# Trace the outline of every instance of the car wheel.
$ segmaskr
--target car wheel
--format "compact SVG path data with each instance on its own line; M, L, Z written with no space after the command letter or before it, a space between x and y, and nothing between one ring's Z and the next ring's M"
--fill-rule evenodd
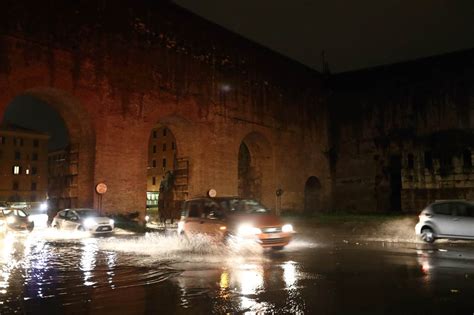
M422 229L421 234L421 238L424 242L429 243L433 243L435 240L435 234L433 230L430 228L426 227Z

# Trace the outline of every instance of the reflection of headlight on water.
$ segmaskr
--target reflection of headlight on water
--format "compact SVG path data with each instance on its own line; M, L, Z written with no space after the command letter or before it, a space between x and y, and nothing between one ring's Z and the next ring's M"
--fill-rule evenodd
M253 227L252 225L248 224L243 224L239 226L237 230L237 234L240 236L248 236L260 234L262 233L261 229Z
M94 226L95 224L96 226L96 222L95 220L91 218L88 218L84 220L84 227L86 228L90 228Z
M282 226L282 232L289 233L289 232L293 232L293 228L291 224L286 224Z

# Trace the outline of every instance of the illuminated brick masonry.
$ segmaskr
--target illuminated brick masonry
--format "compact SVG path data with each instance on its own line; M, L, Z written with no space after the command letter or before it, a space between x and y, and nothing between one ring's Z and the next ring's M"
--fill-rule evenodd
M472 53L441 59L451 60L443 66L434 59L333 76L323 75L223 29L171 4L153 4L149 1L101 1L82 1L78 4L58 0L49 6L37 1L10 2L1 5L0 66L0 117L13 98L25 94L46 102L61 115L68 129L70 144L77 154L77 206L98 206L98 196L94 190L95 184L103 182L108 188L101 201L105 212L140 212L144 216L147 205L147 192L155 192L163 176L163 160L176 171L175 196L178 200L204 194L213 187L219 195L240 195L258 199L273 209L311 213L329 210L375 211L398 210L414 211L429 200L454 196L473 197L469 154L472 150L470 132L473 126ZM164 127L174 138L173 165L169 157L157 156L164 143L151 144L152 131ZM455 144L446 151L439 143ZM156 160L150 155L156 144ZM430 154L434 169L429 168Z

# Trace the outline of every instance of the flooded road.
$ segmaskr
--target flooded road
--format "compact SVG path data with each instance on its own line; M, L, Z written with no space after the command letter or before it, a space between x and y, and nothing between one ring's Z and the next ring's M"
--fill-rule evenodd
M28 235L8 235L0 241L0 314L110 314L184 314L267 313L370 314L474 314L474 242L441 242L429 245L414 242L410 239L391 241L387 239L356 237L352 239L331 237L331 232L321 236L309 229L297 235L294 241L282 251L267 251L252 243L225 246L204 238L188 241L175 236L165 236L155 233L144 235L119 235L101 238L94 238L79 234L64 235L51 230L35 231Z

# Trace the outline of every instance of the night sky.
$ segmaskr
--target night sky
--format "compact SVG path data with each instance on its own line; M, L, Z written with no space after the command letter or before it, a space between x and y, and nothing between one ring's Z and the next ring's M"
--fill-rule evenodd
M211 0L175 0L176 3L209 20L311 67L317 70L321 70L321 51L324 50L332 73L341 72L446 53L474 47L474 0L356 0L243 0L233 1Z
M49 151L64 148L68 143L68 132L64 122L59 114L47 104L27 95L20 95L14 99L8 106L5 112L4 119L5 122L9 122L22 127L34 130L48 133L51 137L49 143Z

